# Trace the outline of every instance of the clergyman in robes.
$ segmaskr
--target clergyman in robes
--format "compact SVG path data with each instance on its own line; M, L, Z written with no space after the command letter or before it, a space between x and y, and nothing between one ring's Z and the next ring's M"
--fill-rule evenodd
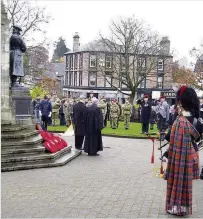
M92 98L92 104L91 106L87 108L85 119L85 136L84 151L86 154L87 152L89 156L95 156L100 155L96 153L103 150L102 138L101 131L103 128L103 116L101 110L98 106L99 102L97 98Z
M84 103L85 103L85 98L82 94L80 97L80 101L73 106L73 124L75 132L75 148L81 150L82 148L83 143L84 139L85 131L85 115L87 107L86 107Z

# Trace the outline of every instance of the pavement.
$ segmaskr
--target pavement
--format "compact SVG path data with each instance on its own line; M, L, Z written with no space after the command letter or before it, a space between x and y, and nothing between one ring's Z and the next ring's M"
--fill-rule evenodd
M104 151L100 152L100 156L94 157L89 157L84 153L80 156L66 165L61 167L7 172L1 174L1 186L2 190L1 209L2 218L169 218L175 217L164 212L165 205L166 181L156 176L159 170L160 165L159 158L160 153L157 149L158 141L155 145L155 163L151 165L152 140L127 139L107 137L103 137L104 147ZM195 180L193 183L193 213L192 218L203 218L203 213L202 209L203 203L203 180ZM70 144L74 145L74 137L67 137L66 139ZM203 165L203 149L200 153L201 165Z

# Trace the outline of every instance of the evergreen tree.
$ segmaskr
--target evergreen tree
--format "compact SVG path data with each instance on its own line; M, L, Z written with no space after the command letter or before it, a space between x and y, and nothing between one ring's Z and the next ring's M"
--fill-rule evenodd
M66 47L65 40L61 37L60 36L57 42L55 42L55 48L54 53L52 59L53 62L60 62L61 57L63 57L66 52L70 51L70 49Z

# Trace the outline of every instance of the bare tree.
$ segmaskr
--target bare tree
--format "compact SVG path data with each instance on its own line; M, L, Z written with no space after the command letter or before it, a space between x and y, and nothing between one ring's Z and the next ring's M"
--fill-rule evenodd
M42 25L47 24L52 19L51 16L45 14L45 8L38 7L35 2L27 0L7 0L6 3L5 7L10 21L10 28L15 25L19 25L22 29L22 36L24 37L28 35L29 33L30 37L33 32L42 32L44 35L46 32L42 27Z
M112 21L110 28L111 36L108 38L104 37L101 33L99 35L101 44L95 48L94 45L88 44L92 51L101 51L101 55L97 59L100 70L108 83L112 82L112 86L120 92L126 95L129 95L132 101L135 99L136 91L140 84L145 80L149 80L154 81L157 75L157 67L159 60L163 60L164 65L168 64L168 60L172 58L169 53L170 46L166 48L162 43L158 34L154 32L143 22L132 17L125 19L121 18L119 22ZM104 60L104 53L108 55L108 51L112 59L111 73L110 80L104 75L109 74L107 67L106 69L107 60ZM132 92L130 95L129 92L125 92L126 89ZM167 43L170 45L170 41L166 38ZM167 72L166 68L164 72ZM161 74L163 75L163 71Z

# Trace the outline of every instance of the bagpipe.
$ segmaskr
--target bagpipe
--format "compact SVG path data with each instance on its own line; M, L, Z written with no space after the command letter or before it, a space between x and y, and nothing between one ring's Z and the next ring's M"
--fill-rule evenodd
M164 132L153 133L149 134L149 133L146 134L148 138L152 141L152 148L151 163L154 163L154 159L155 145L155 141L159 140L159 145L158 150L160 150L160 153L161 157L159 158L161 162L160 167L160 177L163 177L164 173L163 162L166 162L166 160L162 158L165 157L168 159L168 149L163 153L162 149L168 145L169 145L169 142L163 143L165 139L167 132L162 131ZM198 148L197 151L199 151L203 149L203 139L202 137L200 141L196 143ZM202 179L203 181L203 167L202 167L200 175L200 179Z

